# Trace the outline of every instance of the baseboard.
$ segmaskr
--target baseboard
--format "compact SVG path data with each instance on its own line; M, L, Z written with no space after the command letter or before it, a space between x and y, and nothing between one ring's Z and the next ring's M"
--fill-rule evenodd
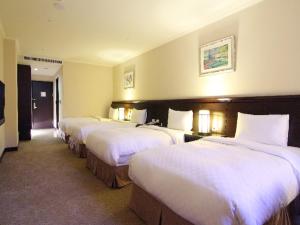
M18 151L16 150L18 150L18 146L14 147L11 147L5 148L4 152Z
M17 151L18 150L18 146L16 147L11 147L5 148L0 158L0 163L4 157L5 153L8 152Z
M5 149L4 149L0 157L0 162L1 162L3 158L5 153Z

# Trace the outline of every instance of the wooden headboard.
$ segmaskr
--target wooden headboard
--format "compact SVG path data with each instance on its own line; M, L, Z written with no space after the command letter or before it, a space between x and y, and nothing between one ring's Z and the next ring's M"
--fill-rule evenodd
M206 109L211 111L211 113L218 112L223 114L223 119L224 123L222 133L227 136L233 137L236 129L237 115L238 112L253 114L290 114L289 145L294 146L300 147L300 95L290 95L288 96L274 96L252 97L230 97L230 101L219 98L178 99L174 100L160 100L138 101L116 101L112 102L112 107L116 108L120 107L142 109L147 109L147 123L153 119L159 119L162 123L163 127L167 125L168 113L168 109L171 108L175 110L193 110L194 114L193 131L198 131L198 113L200 109Z

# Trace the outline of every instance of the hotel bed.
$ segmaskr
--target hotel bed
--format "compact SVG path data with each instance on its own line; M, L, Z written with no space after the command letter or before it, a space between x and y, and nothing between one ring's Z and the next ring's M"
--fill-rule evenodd
M107 130L104 132L93 132L87 136L86 145L88 150L87 155L87 167L99 178L107 185L114 188L123 186L130 183L128 176L128 161L135 153L147 150L148 149L159 146L167 146L173 144L184 143L184 131L150 125L148 126L144 125L136 128L119 128Z
M169 108L168 113L168 128L151 125L145 125L134 128L125 128L111 129L104 132L93 132L89 134L86 141L87 155L87 167L100 179L108 186L114 188L119 188L131 183L131 182L128 176L128 161L135 153L147 150L155 147L183 143L184 141L184 132L192 130L193 116L193 111L175 111ZM136 118L132 121L138 121Z
M245 123L242 118L244 115L239 114L236 138L207 137L201 140L183 144L157 148L134 155L130 160L129 175L134 184L130 206L147 224L156 225L242 225L283 225L290 224L287 207L299 195L300 173L300 149L295 147L287 147L288 121L288 116L284 116L280 119L274 117L270 119L264 116L258 120L251 118ZM267 130L265 124L269 125Z
M58 126L58 131L59 137L63 139L64 141L68 143L68 141L72 126L77 125L86 125L100 122L100 117L68 117L70 118L65 118L59 121Z
M257 224L263 224L298 196L300 177L300 150L295 148L272 147L254 142L241 142L234 139L224 138L206 138L206 139L189 143L154 149L134 156L130 163L129 175L135 185L135 191L131 200L131 207L150 224L158 224L163 209L167 211L165 224L173 224L171 221L179 216L185 224L213 225L242 224L248 225ZM147 216L147 212L156 211L156 213Z
M77 132L78 128L78 127L82 127L90 125L97 124L104 121L118 120L119 115L119 110L115 108L110 107L109 112L109 119L103 118L99 116L81 117L74 117L64 118L58 122L58 134L60 138L61 138L67 143L69 142L69 138L72 134L73 132Z
M75 125L70 129L69 146L72 152L82 158L86 158L87 157L87 153L85 145L86 144L86 140L89 134L93 132L96 132L101 135L101 132L103 132L109 129L121 128L136 127L137 123L121 121L109 120L101 120L101 122L97 122L90 124L86 125L78 124Z
M83 158L87 157L87 150L85 146L87 138L91 133L97 134L97 137L102 136L102 133L111 129L122 128L136 127L138 123L139 124L144 124L146 120L147 114L147 109L140 110L134 109L132 111L131 118L130 122L122 120L116 120L119 110L117 109L110 108L109 113L109 118L113 119L101 119L100 121L91 123L86 123L74 124L68 128L70 136L69 141L69 148L76 154ZM126 131L124 130L122 129L122 131Z

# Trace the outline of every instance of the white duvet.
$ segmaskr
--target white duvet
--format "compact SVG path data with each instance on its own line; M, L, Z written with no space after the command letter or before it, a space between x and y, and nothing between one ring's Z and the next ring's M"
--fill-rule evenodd
M139 186L165 204L175 212L192 223L198 225L262 225L275 213L282 207L288 205L297 195L299 191L300 173L300 149L289 147L284 148L244 141L240 141L230 138L208 138L203 140L156 149L136 154L130 161L129 174L130 178Z
M161 127L153 126L141 126L136 128L119 128L106 130L105 132L99 132L95 131L89 134L86 141L86 148L94 154L100 159L110 165L114 166L127 165L130 157L134 154L138 152L143 151L147 149L156 147L161 146L167 146L173 144L184 143L184 132Z
M76 138L76 140L80 143L86 144L86 140L89 134L93 132L97 132L101 133L102 131L106 131L107 129L124 128L132 127L136 127L136 125L138 124L129 122L121 121L117 121L109 120L111 121L106 120L108 121L94 122L96 123L86 124L82 124L74 125L70 134L72 139L72 136Z
M72 127L79 125L88 125L88 124L100 122L99 118L93 117L71 117L69 118L65 118L59 121L58 126L60 131L61 131L69 135L72 131Z

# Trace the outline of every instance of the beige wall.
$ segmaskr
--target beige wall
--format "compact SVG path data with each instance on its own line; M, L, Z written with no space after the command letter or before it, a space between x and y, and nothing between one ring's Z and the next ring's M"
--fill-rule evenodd
M4 64L4 44L3 46L4 38L4 34L0 26L0 79L3 83L4 81L4 68L3 70ZM5 124L2 124L0 127L0 158L5 148ZM0 25L1 27L1 23Z
M4 70L5 92L5 147L18 147L18 122L17 99L17 44L15 40L5 39L4 42Z
M296 21L300 21L300 0L287 0L283 2L279 0L266 0L256 5L230 17L201 29L144 54L114 68L114 100L135 99L154 99L187 98L207 96L240 95L238 96L291 94L300 94L300 69L297 65L300 58L300 29ZM199 77L199 57L198 53L200 45L225 37L233 34L237 40L237 64L235 72ZM136 77L136 88L124 90L122 77L124 70L129 65L135 65Z
M78 116L85 116L94 115L107 116L108 110L112 100L112 68L78 63L68 62L64 62L62 73L62 103L63 117Z

